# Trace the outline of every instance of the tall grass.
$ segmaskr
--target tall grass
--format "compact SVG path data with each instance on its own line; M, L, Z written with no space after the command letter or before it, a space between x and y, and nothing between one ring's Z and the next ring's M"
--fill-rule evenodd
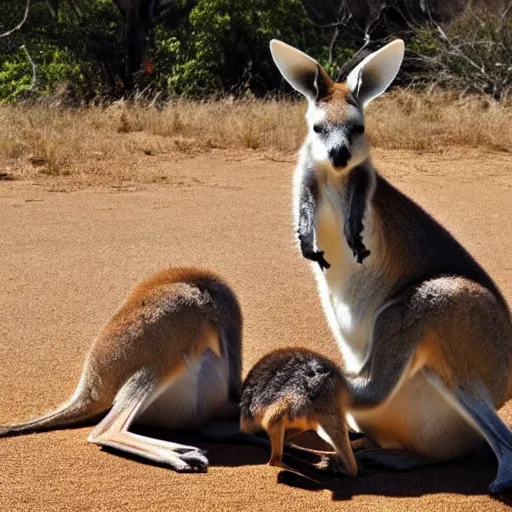
M136 179L130 172L131 164L140 157L180 152L193 156L213 149L258 151L264 154L291 154L298 149L306 133L304 117L306 102L277 100L225 100L198 102L182 100L170 102L162 109L122 101L104 108L98 106L78 109L15 105L0 105L0 166L8 167L15 176L25 176L33 174L64 175L78 173L107 174ZM399 91L375 101L367 109L367 131L374 146L391 149L433 150L452 145L488 148L512 152L512 105L478 97L460 97L447 93L419 94Z

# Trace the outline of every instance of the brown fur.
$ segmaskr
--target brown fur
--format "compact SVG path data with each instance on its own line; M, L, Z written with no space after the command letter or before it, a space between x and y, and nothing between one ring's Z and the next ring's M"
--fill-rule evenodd
M331 83L328 94L320 99L318 103L320 107L324 108L326 112L326 116L329 122L333 124L342 124L346 122L348 118L348 105L352 104L352 106L355 102L348 86L344 83Z
M301 348L287 348L272 352L263 357L250 371L244 382L241 403L241 416L240 423L242 431L251 432L262 429L266 431L270 439L272 451L269 464L283 467L283 445L287 432L294 431L294 435L321 427L329 436L336 451L338 459L350 475L357 474L357 466L351 448L341 406L341 395L344 385L344 378L335 363L317 353Z

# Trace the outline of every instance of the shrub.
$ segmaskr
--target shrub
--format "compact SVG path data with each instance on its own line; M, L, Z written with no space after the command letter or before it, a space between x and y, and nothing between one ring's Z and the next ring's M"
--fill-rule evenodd
M510 96L512 89L512 65L510 59L510 48L512 48L512 12L504 11L496 7L494 9L488 8L476 7L468 10L445 30L437 24L427 24L416 29L410 45L410 50L419 66L418 76L423 84L436 85L465 92L484 94L499 100Z
M115 6L111 0L95 0L81 4L81 11L78 15L66 2L60 6L58 16L54 18L45 3L32 3L27 21L19 31L4 39L0 39L0 100L16 99L21 93L31 87L33 72L32 66L23 48L24 45L35 66L36 93L46 94L64 90L78 98L89 99L98 95L110 93L120 86L120 64L122 60L122 50L119 18ZM5 30L15 25L22 19L25 3L18 0L3 0L2 15L7 14L0 30Z
M281 81L271 61L268 43L272 37L280 37L293 44L304 47L304 39L312 40L313 28L303 9L301 0L254 0L250 2L243 0L197 0L179 25L165 17L155 30L152 56L156 66L155 86L168 92L192 96L217 94L223 91L238 94L249 91L260 94L277 87Z

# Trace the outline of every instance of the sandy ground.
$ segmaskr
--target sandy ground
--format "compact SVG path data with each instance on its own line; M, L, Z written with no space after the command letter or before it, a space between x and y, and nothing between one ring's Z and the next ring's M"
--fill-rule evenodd
M309 265L303 261L294 245L291 212L292 161L274 162L249 154L224 156L208 155L194 159L165 162L166 170L177 178L170 184L68 191L50 181L0 182L0 423L24 420L59 404L73 392L85 354L93 337L114 312L126 293L145 275L169 265L197 265L210 267L225 276L239 294L245 317L244 372L264 353L279 346L302 344L339 358L321 311ZM89 427L0 440L0 511L157 510L195 511L204 510L359 510L499 510L506 506L486 496L486 489L495 472L493 465L474 462L455 463L405 473L372 475L344 481L336 492L304 490L277 483L278 470L266 466L267 452L251 446L209 444L199 439L194 442L208 450L211 464L208 474L180 474L109 453L86 443ZM448 226L491 273L510 302L512 296L512 157L504 153L486 153L466 149L434 153L376 152L375 160L385 175ZM512 423L512 407L509 403L501 412ZM172 439L172 434L159 432L162 437Z

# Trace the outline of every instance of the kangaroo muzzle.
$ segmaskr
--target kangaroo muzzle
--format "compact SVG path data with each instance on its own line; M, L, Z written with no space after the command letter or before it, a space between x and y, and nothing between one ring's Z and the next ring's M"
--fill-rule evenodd
M347 146L341 145L334 148L329 151L329 159L331 163L334 167L346 167L351 157L351 153Z

